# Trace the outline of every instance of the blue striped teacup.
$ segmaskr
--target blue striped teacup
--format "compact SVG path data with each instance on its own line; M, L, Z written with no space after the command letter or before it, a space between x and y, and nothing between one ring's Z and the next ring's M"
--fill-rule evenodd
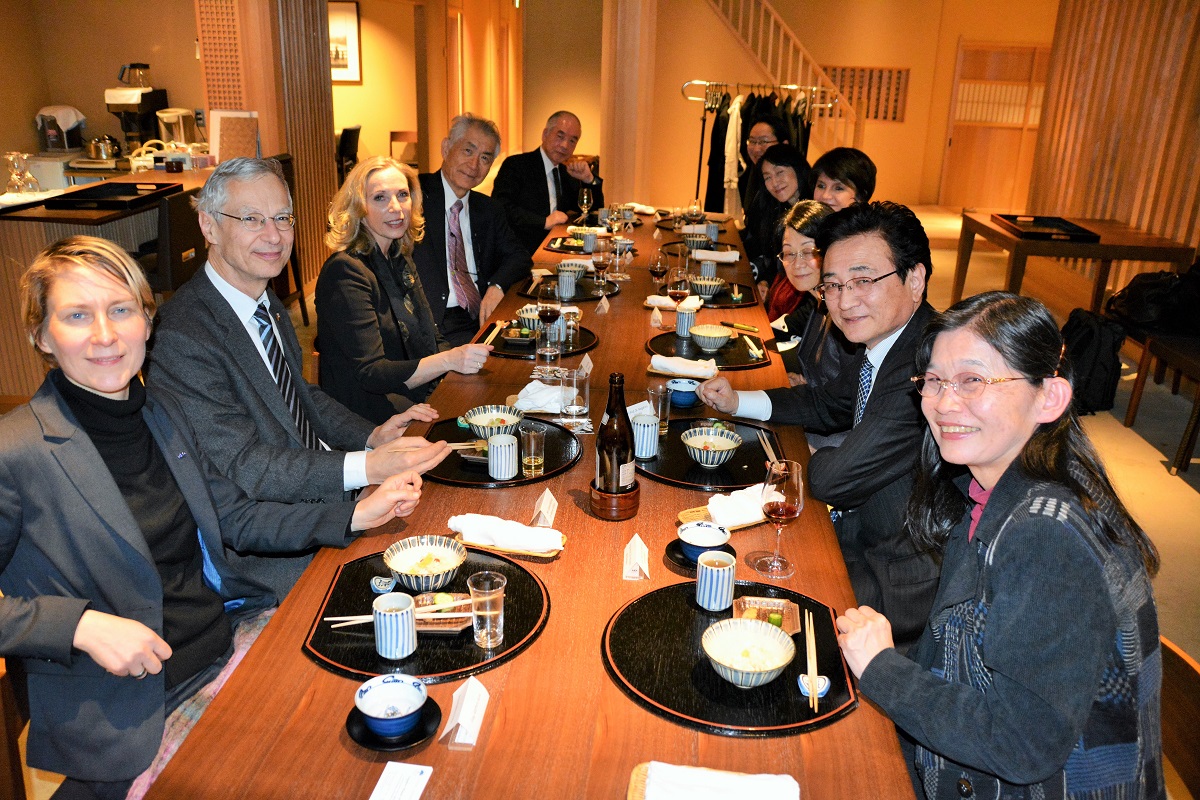
M717 612L726 610L733 605L736 561L734 556L722 551L709 551L700 555L697 561L697 603L706 610Z
M641 414L634 417L632 424L634 436L635 459L651 459L658 456L658 433L659 421L657 416L648 414Z
M377 652L381 657L393 660L404 659L413 653L417 646L417 636L415 626L415 605L412 597L407 594L399 592L389 592L376 598L373 603L374 628Z

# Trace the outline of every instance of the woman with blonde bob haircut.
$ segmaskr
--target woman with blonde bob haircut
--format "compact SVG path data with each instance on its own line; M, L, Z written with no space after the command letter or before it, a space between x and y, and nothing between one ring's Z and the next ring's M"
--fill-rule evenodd
M0 655L26 673L31 724L27 753L28 765L68 776L55 798L124 798L131 785L145 786L164 761L152 765L163 741L166 716L190 700L171 723L175 747L204 706L198 691L232 668L266 621L265 612L277 602L268 584L226 559L229 551L294 551L317 546L346 546L361 531L411 513L419 500L421 480L415 472L393 476L359 504L288 504L253 502L206 460L184 413L170 398L147 392L140 379L155 306L144 275L126 251L103 239L75 235L47 247L20 281L24 319L30 342L52 368L32 400L0 418Z
M414 169L390 157L374 156L357 163L332 201L326 243L334 252L322 267L315 293L321 351L320 385L327 393L363 417L379 423L427 398L441 376L452 371L470 375L480 370L492 346L469 343L452 349L439 333L412 258L412 248L424 235L421 189Z

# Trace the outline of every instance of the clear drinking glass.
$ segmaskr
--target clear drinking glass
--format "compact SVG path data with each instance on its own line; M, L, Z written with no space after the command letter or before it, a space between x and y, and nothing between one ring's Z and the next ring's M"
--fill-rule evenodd
M588 214L593 202L592 190L585 186L579 188L578 199L578 204L582 213L578 221L579 225L586 226L588 221Z
M467 583L472 602L472 619L475 644L484 649L492 649L503 643L504 629L504 596L507 579L503 574L490 571L484 571L473 574L468 578Z
M803 482L801 465L794 461L783 460L768 463L762 498L764 516L774 524L777 531L774 553L758 552L749 554L747 561L759 574L769 578L786 578L794 574L794 564L780 554L780 542L783 528L799 517L803 507Z

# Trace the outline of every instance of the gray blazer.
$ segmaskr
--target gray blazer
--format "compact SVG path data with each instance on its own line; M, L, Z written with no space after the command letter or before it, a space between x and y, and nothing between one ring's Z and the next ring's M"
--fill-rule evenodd
M162 585L151 553L122 495L89 436L79 426L49 378L29 403L0 418L0 592L0 656L20 658L26 672L30 706L29 765L88 780L121 780L135 777L153 761L163 734L165 689L163 673L139 681L112 675L71 645L78 620L88 608L141 622L163 635ZM182 411L169 399L148 394L143 414L198 526L202 544L221 580L220 593L225 600L241 598L264 607L275 603L269 585L238 563L233 548L265 551L322 545L343 546L353 538L347 533L354 506L348 503L292 506L252 502L199 452Z
M235 481L252 499L285 502L335 502L350 498L343 492L345 451L363 450L375 426L303 380L301 351L293 326L280 300L268 289L269 304L300 399L318 436L332 449L321 452L305 447L270 371L232 308L201 268L161 309L146 374L148 388L173 395L204 442L205 451L221 473ZM311 553L260 559L280 597L287 593L312 558Z

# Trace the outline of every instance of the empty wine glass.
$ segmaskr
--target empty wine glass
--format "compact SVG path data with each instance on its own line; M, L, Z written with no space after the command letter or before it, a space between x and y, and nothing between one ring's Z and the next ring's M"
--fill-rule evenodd
M587 226L588 221L588 214L593 202L593 197L592 190L588 187L584 186L579 189L578 198L578 204L582 213L578 221L579 225Z
M803 507L803 490L802 467L798 462L785 460L768 463L762 496L763 515L774 524L776 529L776 539L773 553L751 553L746 560L763 577L782 579L794 575L794 565L780 553L780 542L783 528L799 517Z

